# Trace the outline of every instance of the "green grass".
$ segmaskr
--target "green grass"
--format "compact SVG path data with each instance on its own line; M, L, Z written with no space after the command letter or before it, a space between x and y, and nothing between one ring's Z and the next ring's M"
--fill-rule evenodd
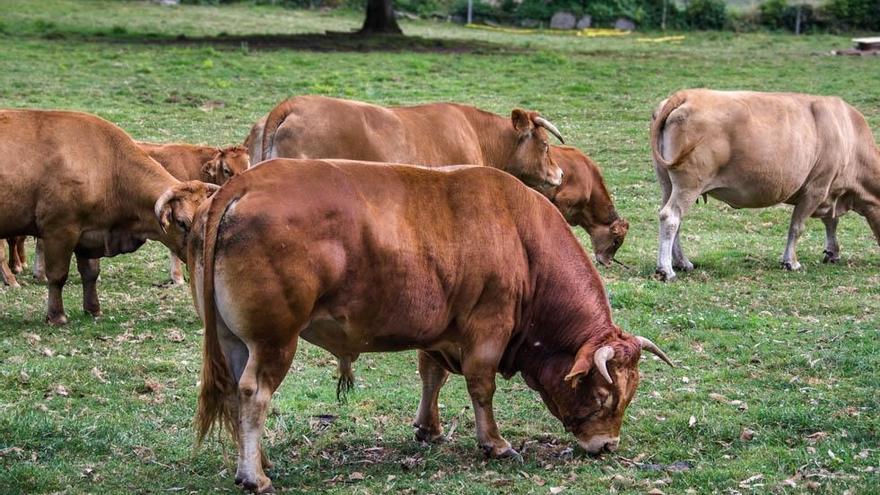
M842 264L821 265L823 229L813 220L799 246L803 272L789 274L777 268L791 209L733 210L715 201L698 205L684 221L683 243L698 269L667 286L653 280L659 193L649 160L647 126L653 106L674 89L701 86L839 94L864 112L875 131L880 128L880 60L827 55L831 49L850 46L848 37L689 32L680 43L641 43L637 36L592 39L546 35L525 36L473 30L447 24L403 22L410 39L363 42L307 34L358 27L361 17L247 6L163 8L146 3L5 0L0 19L0 106L79 109L104 116L140 139L224 144L242 142L252 122L289 94L318 93L395 105L440 100L465 102L506 114L516 105L538 109L600 163L621 213L631 222L630 234L618 257L634 269L600 269L613 295L614 319L626 330L654 339L681 365L674 371L646 358L640 391L627 412L620 453L595 459L567 450L574 442L520 379L500 380L495 407L503 434L524 452L525 465L483 459L475 444L472 415L462 379L454 377L441 394L443 422L452 439L440 446L420 446L412 440L410 424L418 401L415 353L365 355L356 363L357 389L345 405L335 402L334 361L322 350L302 344L290 374L275 398L266 441L277 488L292 492L371 493L549 493L551 487L565 487L565 493L645 493L655 487L666 493L800 493L811 487L820 493L877 493L880 458L880 348L880 252L864 221L853 213L841 221ZM237 491L232 482L234 456L230 444L213 441L194 451L192 425L200 363L200 325L186 289L155 287L167 278L165 249L154 242L135 254L104 260L100 290L105 316L94 321L80 312L80 288L75 269L64 295L71 324L55 329L43 324L46 289L22 275L23 289L0 288L0 493L156 493ZM301 50L228 39L267 32ZM691 467L684 472L652 471L645 464L669 464L686 460ZM751 442L739 439L744 427L756 431ZM327 426L316 417L327 414L339 417ZM202 109L208 101L223 104L209 112ZM781 483L798 475L796 489Z

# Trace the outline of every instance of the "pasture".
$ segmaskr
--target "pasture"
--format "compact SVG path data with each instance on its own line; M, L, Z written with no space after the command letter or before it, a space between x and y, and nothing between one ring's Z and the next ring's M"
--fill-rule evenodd
M521 379L499 380L495 411L503 434L524 455L524 464L484 459L475 443L473 415L462 378L452 377L440 397L442 420L450 439L441 445L418 445L410 427L420 395L415 352L363 356L355 363L356 387L344 404L336 402L335 359L318 348L302 343L290 373L273 400L266 436L275 488L290 493L621 493L877 493L880 478L880 249L863 219L852 212L840 222L841 264L822 265L823 224L812 219L798 247L803 271L788 273L778 267L791 209L734 210L714 200L694 207L683 223L682 243L697 269L668 285L654 280L659 192L650 161L648 125L653 106L672 91L687 87L806 92L841 96L865 114L876 135L880 135L880 61L875 57L833 57L827 52L850 45L849 37L824 35L801 37L774 34L690 33L679 43L642 42L661 33L602 38L497 33L423 21L402 23L408 39L362 41L307 34L360 27L360 14L307 12L255 6L165 8L144 2L4 0L0 20L0 106L74 109L95 113L121 126L137 139L225 145L242 142L253 122L286 96L313 92L388 105L457 100L504 114L519 106L540 111L601 166L619 211L630 223L629 236L616 257L631 267L599 268L612 297L615 320L624 330L646 336L662 347L678 365L672 370L651 356L643 358L641 387L627 413L618 453L587 457ZM95 320L81 312L79 277L73 266L64 297L71 323L60 329L44 324L46 288L22 273L22 289L0 289L0 493L234 493L234 446L212 439L196 451L192 426L201 362L201 325L186 287L167 287L167 249L151 242L136 253L104 260L99 290L105 315ZM588 249L590 239L578 228L576 233Z

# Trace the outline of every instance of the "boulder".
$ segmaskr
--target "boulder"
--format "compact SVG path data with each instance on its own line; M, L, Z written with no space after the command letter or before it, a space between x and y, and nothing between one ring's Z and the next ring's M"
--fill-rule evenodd
M615 20L614 28L619 30L632 31L636 29L636 25L632 20L627 18L622 17Z
M531 19L527 18L520 21L520 26L524 28L537 28L541 27L542 23L541 21L535 19Z
M580 30L582 29L586 29L590 27L591 27L592 19L590 15L585 15L576 23L576 28Z
M556 13L551 17L550 27L553 29L571 29L575 28L577 20L575 16L568 12L561 11Z

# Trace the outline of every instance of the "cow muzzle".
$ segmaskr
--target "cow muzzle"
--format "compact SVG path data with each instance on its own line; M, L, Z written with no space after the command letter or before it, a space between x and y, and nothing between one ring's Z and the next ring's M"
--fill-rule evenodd
M619 436L612 437L608 435L597 435L585 440L578 439L578 443L584 450L590 454L599 454L605 452L613 452L617 450L619 446Z
M562 184L564 175L563 171L559 166L555 166L548 171L545 180L547 185L551 187L558 187Z

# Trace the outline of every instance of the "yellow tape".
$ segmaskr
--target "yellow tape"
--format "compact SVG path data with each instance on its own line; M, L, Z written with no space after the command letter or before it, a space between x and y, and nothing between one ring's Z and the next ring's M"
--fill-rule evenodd
M564 36L597 37L624 36L632 32L614 29L591 28L580 30L563 30L549 29L545 30L514 28L507 28L484 25L472 24L466 24L465 27L473 29L514 34L543 34Z
M636 41L639 42L644 42L655 43L668 42L681 41L685 39L685 36L681 35L676 36L670 36L655 38L637 38Z

